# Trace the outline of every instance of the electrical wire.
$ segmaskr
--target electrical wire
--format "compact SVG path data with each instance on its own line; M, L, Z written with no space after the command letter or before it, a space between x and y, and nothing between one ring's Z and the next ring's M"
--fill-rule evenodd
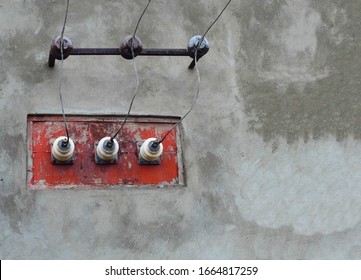
M177 123L173 125L161 139L161 140L153 142L153 146L157 146L161 143L162 143L172 130L180 124L183 120L192 110L198 98L200 89L200 82L201 80L199 70L197 64L197 57L198 47L195 51L195 67L197 75L197 88L195 97L192 103L190 108L184 116L179 119Z
M148 3L142 13L138 20L136 27L134 31L133 38L135 38L136 33L140 22L143 16L148 8L148 7L150 4L151 0L148 0Z
M162 143L172 130L180 124L183 120L192 110L198 98L200 89L200 81L201 81L199 69L198 70L197 64L198 56L197 58L198 51L202 44L204 40L205 36L212 27L218 20L226 9L232 0L229 0L227 3L216 18L204 33L197 45L195 49L195 54L194 58L195 66L197 77L197 88L195 97L192 104L190 108L183 117L180 118L177 123L172 126L160 140L158 140L154 141L152 145L156 147L161 143Z
M221 11L217 17L207 29L203 35L200 42L199 43L197 49L200 47L204 39L204 38L208 32L212 27L219 19L228 6L232 0L229 0L222 10Z
M125 118L120 127L114 135L110 138L109 142L113 142L113 140L120 132L123 128L126 122L129 117L130 113L133 103L138 91L139 83L139 77L135 62L134 51L133 46L132 44L131 51L132 51L133 63L134 70L136 77L136 84L133 96L131 100L131 102L129 106L128 112Z
M62 143L66 146L67 146L69 142L69 134L67 122L63 104L62 89L62 85L64 68L63 64L64 60L63 48L64 44L64 39L63 39L65 28L68 13L69 1L70 0L67 0L66 9L63 27L61 32L60 41L60 45L61 63L60 80L59 91L59 95L61 106L64 123L65 130L66 132L66 136L67 138L65 142Z
M143 16L148 8L149 4L150 4L151 0L149 0L141 15L138 20L136 27L133 34L131 45L131 49L133 66L136 78L136 85L134 91L133 96L130 103L129 107L128 112L125 118L117 132L110 138L109 142L112 143L114 138L118 135L123 128L126 122L130 115L131 109L133 105L134 100L137 94L139 85L139 75L136 67L134 50L134 46L135 36L140 22Z

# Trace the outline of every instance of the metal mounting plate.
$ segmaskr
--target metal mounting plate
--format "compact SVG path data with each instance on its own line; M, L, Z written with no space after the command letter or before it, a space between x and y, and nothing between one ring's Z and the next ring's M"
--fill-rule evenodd
M99 165L95 163L94 144L104 136L108 136L117 129L124 116L67 116L70 137L76 142L75 155L76 159L72 165L53 165L51 158L51 142L65 132L61 115L28 115L28 146L27 189L101 189L125 187L180 187L185 186L183 171L183 160L181 142L181 131L179 127L173 130L163 143L164 149L161 163L157 165L142 165L138 163L138 151L137 144L150 137L160 137L180 119L176 117L133 116L129 118L121 133L117 138L119 145L119 160L117 164Z

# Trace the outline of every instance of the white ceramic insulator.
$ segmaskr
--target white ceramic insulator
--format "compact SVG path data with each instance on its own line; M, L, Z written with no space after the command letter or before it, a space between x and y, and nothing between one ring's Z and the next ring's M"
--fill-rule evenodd
M189 48L187 49L194 48L198 45L202 38L202 36L200 35L195 35L197 36L193 36L189 41L187 47ZM209 43L207 39L205 38L204 37L201 46L200 45L199 49L208 48L209 50Z
M60 161L64 161L64 162L70 159L73 155L75 150L75 146L73 141L69 137L69 148L64 151L62 150L58 147L59 143L60 142L67 139L67 137L65 136L60 136L62 137L58 137L54 142L52 148L52 154L54 157L56 159Z
M149 143L158 139L154 138L149 138L141 145L140 150L140 154L142 158L146 161L152 161L156 160L160 157L163 152L163 146L161 142L159 145L159 150L155 152L151 151L149 148Z
M99 157L103 160L105 161L109 161L114 159L117 157L119 149L119 145L117 141L114 138L113 141L114 149L113 149L110 151L105 150L104 147L104 143L110 140L112 138L110 137L103 137L99 142L97 146L96 152Z

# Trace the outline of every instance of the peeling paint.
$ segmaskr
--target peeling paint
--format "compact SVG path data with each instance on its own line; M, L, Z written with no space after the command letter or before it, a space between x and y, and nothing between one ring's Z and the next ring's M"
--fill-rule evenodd
M128 185L138 186L147 185L157 185L161 182L167 182L167 186L171 186L173 181L177 182L175 186L180 186L178 172L182 169L177 166L182 163L177 161L178 154L177 141L176 130L172 131L164 141L164 150L161 165L141 165L137 163L138 159L137 144L140 140L155 136L159 137L165 133L174 123L166 119L134 117L127 123L119 136L121 140L120 147L119 162L116 164L96 165L94 158L94 144L105 135L113 134L119 125L118 117L102 117L68 116L67 121L70 135L75 142L75 160L73 165L55 165L51 163L51 143L64 132L64 129L61 116L43 116L37 115L28 117L29 136L28 140L29 146L28 189L45 189L59 189L63 187L67 189L91 189L98 188L105 189L109 187ZM81 135L79 140L77 134Z

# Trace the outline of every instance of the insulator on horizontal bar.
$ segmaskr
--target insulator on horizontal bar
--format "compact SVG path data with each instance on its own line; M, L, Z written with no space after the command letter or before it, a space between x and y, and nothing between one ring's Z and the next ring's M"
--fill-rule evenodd
M202 36L200 35L196 35L191 38L188 43L187 48L189 55L193 58L195 57L195 53L196 49L198 49L197 54L197 58L199 58L206 54L209 50L209 43L207 39L205 38L203 38L201 45L199 45L201 40L202 40Z
M51 53L54 57L56 59L61 60L61 53L60 49L61 43L61 36L58 36L54 38L51 45ZM70 38L63 36L63 59L65 59L69 56L73 49L73 44Z
M192 70L195 66L195 53L197 49L197 61L209 51L209 44L208 40L204 37L202 43L200 44L202 37L201 35L195 35L197 36L193 36L189 41L187 46L187 50L189 54L189 56L193 58L192 62L191 63L188 68Z
M121 54L123 58L129 59L133 59L132 49L132 45L133 43L133 47L134 57L135 57L141 53L143 49L143 45L141 41L137 36L133 37L132 35L127 35L121 40L119 49Z

